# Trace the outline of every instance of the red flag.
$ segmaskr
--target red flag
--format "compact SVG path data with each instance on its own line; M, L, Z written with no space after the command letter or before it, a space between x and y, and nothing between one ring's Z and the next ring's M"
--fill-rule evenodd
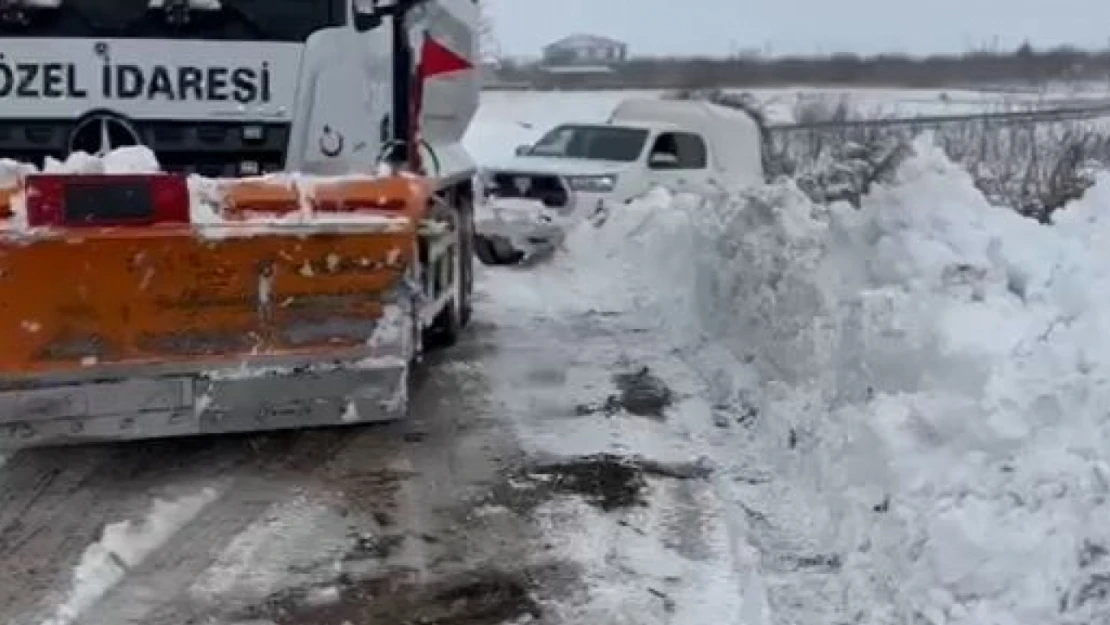
M422 47L419 75L421 79L431 78L438 75L473 69L473 65L469 60L453 51L426 34Z
M419 148L419 125L423 107L424 82L428 79L440 75L473 69L473 64L467 59L448 48L433 38L429 33L425 32L423 40L414 88L412 107L412 128L413 136L409 138L414 151L413 156L416 166L420 167Z

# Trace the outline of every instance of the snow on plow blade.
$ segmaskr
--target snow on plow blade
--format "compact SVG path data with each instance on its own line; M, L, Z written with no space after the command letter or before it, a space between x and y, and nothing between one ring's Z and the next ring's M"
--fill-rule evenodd
M0 233L0 449L69 443L279 429L399 418L406 411L408 366L415 347L410 277L428 194L420 182L404 178L335 180L310 186L260 180L208 182L207 216L199 216L197 194L185 178L172 176L27 176L17 194L0 195L0 211L12 226Z

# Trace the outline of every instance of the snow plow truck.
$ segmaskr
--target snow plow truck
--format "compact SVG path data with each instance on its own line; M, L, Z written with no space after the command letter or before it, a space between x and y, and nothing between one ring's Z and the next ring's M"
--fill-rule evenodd
M0 4L0 151L5 175L0 190L0 449L351 424L398 419L407 413L409 374L428 347L453 344L471 316L474 165L460 142L479 105L477 0L7 0ZM152 169L120 158L130 153L156 157Z

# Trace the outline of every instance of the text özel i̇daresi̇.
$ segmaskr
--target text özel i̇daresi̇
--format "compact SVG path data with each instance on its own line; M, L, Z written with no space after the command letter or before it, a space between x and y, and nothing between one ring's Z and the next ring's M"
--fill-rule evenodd
M106 99L216 102L231 101L243 104L269 102L271 98L271 74L269 64L264 62L257 66L181 66L118 64L105 64L97 71L89 71L73 63L50 62L44 63L9 63L0 56L0 98L58 99L87 98L92 92Z

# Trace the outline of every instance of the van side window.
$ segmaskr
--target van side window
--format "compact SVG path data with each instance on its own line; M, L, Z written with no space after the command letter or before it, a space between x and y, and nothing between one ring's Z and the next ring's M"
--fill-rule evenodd
M707 168L708 164L707 148L703 139L697 134L678 132L670 132L659 134L649 154L649 168L660 170L695 170Z

